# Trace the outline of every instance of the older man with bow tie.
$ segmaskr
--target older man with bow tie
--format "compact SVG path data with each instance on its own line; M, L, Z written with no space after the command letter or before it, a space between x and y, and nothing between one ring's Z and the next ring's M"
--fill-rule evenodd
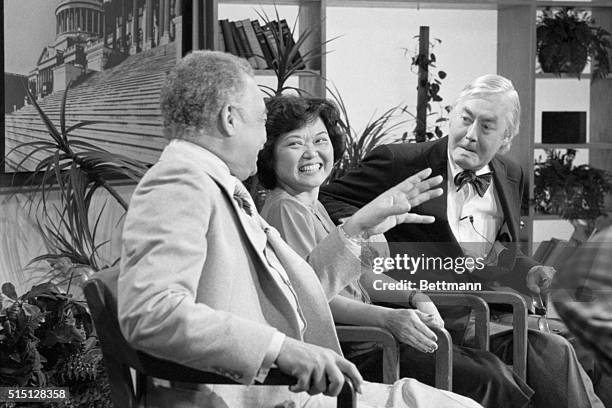
M555 272L553 268L541 265L523 254L513 243L518 243L521 199L526 178L521 168L502 154L509 150L513 139L519 130L520 106L518 94L509 80L497 75L486 75L476 79L466 86L459 96L451 112L448 137L427 143L383 145L375 149L363 159L361 166L344 177L321 189L320 199L334 220L348 216L398 180L423 168L431 167L434 175L442 175L444 194L414 209L417 213L435 216L436 222L428 225L399 225L386 233L387 241L399 243L436 243L432 249L439 256L485 258L490 266L460 274L451 271L438 277L455 282L481 282L483 289L510 287L526 296L536 295L548 288ZM578 361L573 347L561 336L529 330L528 337L527 383L536 391L531 401L535 407L604 407L593 390L593 384ZM457 342L462 343L470 326L465 311L440 307L440 311ZM511 363L512 341L510 333L497 333L491 343L491 350L505 362ZM415 377L420 379L419 370L415 368ZM402 279L411 277L393 275Z

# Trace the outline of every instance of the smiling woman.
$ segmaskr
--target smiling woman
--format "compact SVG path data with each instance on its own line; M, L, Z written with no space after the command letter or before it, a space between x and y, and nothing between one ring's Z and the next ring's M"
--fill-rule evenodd
M303 127L281 136L274 150L275 162L275 171L278 176L278 184L293 195L302 194L318 195L318 188L325 180L330 173L333 165L333 149L329 135L323 122L320 118L316 118Z
M266 125L267 141L259 155L258 164L258 172L261 183L268 189L273 189L280 185L298 193L305 193L315 200L318 194L318 188L328 176L335 161L342 157L345 147L345 137L340 126L339 112L329 100L315 98L307 99L289 96L271 98L267 103L268 117Z

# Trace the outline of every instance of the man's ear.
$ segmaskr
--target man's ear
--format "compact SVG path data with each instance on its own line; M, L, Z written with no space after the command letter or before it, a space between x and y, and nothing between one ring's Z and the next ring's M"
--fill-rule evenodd
M498 151L498 154L505 154L510 150L512 143L512 138L510 137L505 137L503 141L503 143L500 147Z
M231 105L226 103L222 107L219 113L218 120L219 131L224 135L231 136L235 134L235 132L237 121L237 112L236 108Z

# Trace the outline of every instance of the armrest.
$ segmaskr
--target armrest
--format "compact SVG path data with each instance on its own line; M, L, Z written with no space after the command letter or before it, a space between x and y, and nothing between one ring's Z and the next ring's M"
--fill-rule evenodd
M435 327L431 327L438 339L438 348L435 355L435 388L452 391L453 346L452 339L448 331L447 330Z
M361 326L336 326L338 337L341 342L362 342L373 341L383 345L383 382L386 384L392 384L400 377L400 352L399 343L389 331L377 327ZM453 346L452 339L448 331L438 328L432 328L438 339L438 347L435 357L435 387L439 389L452 390L452 350Z
M466 293L431 291L424 291L436 305L447 306L466 306L471 308L475 317L475 340L476 348L489 351L489 318L490 312L487 301L477 295L480 293Z
M400 360L398 343L394 336L388 331L381 328L368 326L346 326L338 325L336 329L340 342L369 342L373 341L382 344L383 348L383 382L386 384L393 384L399 377L399 366Z
M209 372L201 371L165 360L159 359L142 352L137 352L144 372L137 371L137 376L136 397L139 402L146 396L147 376L152 376L176 382L211 384L239 384L231 378ZM351 380L345 376L345 382L341 391L337 398L337 408L356 408L357 400L356 393ZM254 383L253 386L280 385L292 385L296 383L296 378L282 372L278 369L271 369L263 383Z
M521 378L526 379L527 351L527 306L523 297L517 293L509 292L485 291L480 292L474 292L474 294L480 297L488 303L501 304L507 304L512 306L513 312L513 369Z

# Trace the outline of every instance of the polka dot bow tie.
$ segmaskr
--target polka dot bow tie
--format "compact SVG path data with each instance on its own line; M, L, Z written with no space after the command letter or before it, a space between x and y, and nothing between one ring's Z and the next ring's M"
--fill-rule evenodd
M466 170L457 174L454 179L454 183L457 187L458 192L465 184L469 183L473 185L476 191L480 197L483 197L491 182L492 177L492 173L488 173L480 175L476 175L473 170Z

